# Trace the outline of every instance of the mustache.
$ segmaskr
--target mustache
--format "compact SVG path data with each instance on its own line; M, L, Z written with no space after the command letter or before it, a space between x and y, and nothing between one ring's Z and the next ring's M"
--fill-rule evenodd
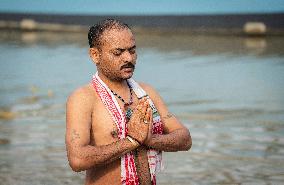
M121 66L120 70L121 68L121 70L125 68L131 68L135 69L135 65L130 62L122 66Z

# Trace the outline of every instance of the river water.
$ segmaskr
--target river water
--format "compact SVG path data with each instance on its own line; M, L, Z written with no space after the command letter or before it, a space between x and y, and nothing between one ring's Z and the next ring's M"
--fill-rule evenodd
M203 184L261 184L284 184L284 46L284 37L254 37L201 35L186 33L140 32L136 34L138 53L138 60L134 78L152 85L158 90L170 109L190 130L194 144L189 152L164 153L164 171L158 175L158 184L164 185ZM78 173L72 172L67 161L64 141L65 129L65 104L67 96L76 88L89 82L96 69L89 58L86 33L60 33L0 31L0 38L0 159L0 184L7 185L41 185L83 184L84 172Z

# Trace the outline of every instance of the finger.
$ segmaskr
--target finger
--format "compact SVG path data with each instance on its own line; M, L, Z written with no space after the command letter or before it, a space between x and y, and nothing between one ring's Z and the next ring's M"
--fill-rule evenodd
M144 105L139 103L136 107L135 109L136 111L140 111L141 113L141 110L143 106Z
M143 97L143 98L139 100L139 104L144 104L146 102L147 98L145 97Z
M149 125L148 130L148 134L152 134L153 122L152 110L153 109L149 108L149 113L148 111L149 119L148 118Z
M143 103L141 111L143 118L145 118L147 112L148 106L148 105L145 101L144 104Z
M143 101L139 101L139 102L135 108L134 110L135 112L140 111L141 111L141 110L143 106L144 101L143 103Z
M153 127L153 123L152 120L149 124L148 131L149 134L152 134Z
M148 105L147 110L147 112L145 118L147 121L148 123L150 120L151 113L151 109Z
M144 98L143 98L139 100L138 104L143 104L145 100Z
M150 111L149 110L150 118L150 122L153 122L153 112L151 107L149 107Z
M151 108L150 109L150 122L152 126L153 120L153 112Z
M148 105L146 114L144 120L145 125L146 124L149 124L150 122L152 111L150 107Z
M138 106L143 104L145 100L144 99L140 99L139 101L138 99L138 104L136 106L137 108Z
M143 116L143 119L146 113L144 110L145 110L145 105L146 107L148 106L148 102L146 102L146 98L144 98L140 100L138 104L133 111L133 112L132 116L134 117L138 116L142 119Z

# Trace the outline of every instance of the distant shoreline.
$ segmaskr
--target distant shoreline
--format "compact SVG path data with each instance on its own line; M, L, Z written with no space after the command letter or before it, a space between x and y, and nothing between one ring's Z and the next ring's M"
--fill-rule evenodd
M271 35L284 35L284 13L258 14L239 14L217 15L160 15L156 16L152 15L131 16L125 15L74 15L52 14L40 14L8 13L0 13L0 29L19 29L29 31L85 31L90 26L101 20L108 18L115 18L124 21L136 30L142 30L146 29L148 30L190 31L200 33L231 34ZM248 29L244 28L247 23L252 23ZM28 20L27 25L23 24L23 20ZM32 23L33 20L35 24Z

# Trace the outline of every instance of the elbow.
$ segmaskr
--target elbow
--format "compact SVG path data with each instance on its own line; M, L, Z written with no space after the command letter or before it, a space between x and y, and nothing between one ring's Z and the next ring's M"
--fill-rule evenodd
M191 136L187 141L184 148L184 151L186 151L190 150L192 146L192 143Z
M82 148L78 148L71 147L67 148L67 156L69 164L69 165L74 172L79 172L87 170L87 169L91 167L89 167L88 162L85 157L81 155L80 151L82 151Z
M186 136L184 140L183 150L186 151L190 150L192 146L192 139L189 131L187 129L187 133Z
M80 172L85 170L82 166L82 161L80 159L73 157L75 158L69 158L69 165L74 172Z
M186 151L190 150L190 149L192 145L191 139L187 139L187 140L183 142L182 146L180 148L181 151Z

